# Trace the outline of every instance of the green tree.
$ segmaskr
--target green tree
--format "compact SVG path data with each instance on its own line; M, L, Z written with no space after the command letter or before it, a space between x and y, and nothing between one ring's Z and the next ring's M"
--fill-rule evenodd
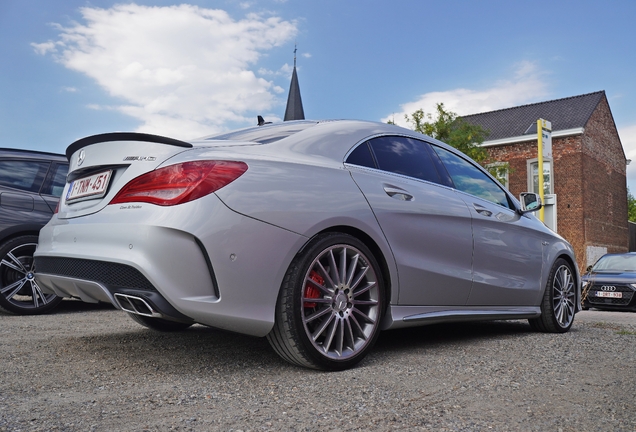
M491 174L501 182L509 168L507 163L494 166L487 166L489 156L487 151L479 145L485 140L489 132L478 125L470 124L459 117L456 113L446 110L443 103L436 103L436 114L426 113L420 108L410 115L405 115L405 119L414 130L437 139L459 150L488 169Z
M628 188L627 193L628 215L628 220L631 222L636 222L636 199L631 193Z
M426 113L421 109L419 109L410 115L405 115L406 120L414 130L437 139L456 148L477 162L482 163L488 159L488 153L480 145L489 133L480 126L470 124L458 117L456 113L446 110L443 103L436 103L436 114Z

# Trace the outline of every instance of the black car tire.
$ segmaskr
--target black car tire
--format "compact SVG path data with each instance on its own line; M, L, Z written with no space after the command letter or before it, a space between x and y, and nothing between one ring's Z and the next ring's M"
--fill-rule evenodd
M573 323L576 310L576 282L572 266L565 260L559 257L554 264L550 272L541 304L541 316L537 318L529 319L530 326L536 331L554 333L563 333L569 331Z
M150 329L165 332L175 332L185 330L194 324L192 323L186 323L168 320L161 318L144 316L131 313L127 314L136 322Z
M37 246L38 237L34 235L24 235L8 240L0 245L0 311L20 315L32 315L45 313L51 311L61 302L63 298L50 294L44 294L41 290L33 276L34 272L33 263L33 255Z
M316 369L329 370L342 370L353 366L362 360L373 346L379 334L380 324L385 303L385 291L381 270L374 256L364 243L350 235L338 233L326 233L317 236L296 256L284 277L276 308L275 325L267 338L274 350L284 359L293 364Z

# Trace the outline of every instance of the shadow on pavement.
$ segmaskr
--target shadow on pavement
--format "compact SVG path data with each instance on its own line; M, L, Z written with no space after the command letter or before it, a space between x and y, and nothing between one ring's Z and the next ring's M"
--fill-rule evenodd
M84 312L98 310L115 310L114 306L108 303L88 303L75 299L64 299L54 310L49 313L54 314L58 314L71 313Z

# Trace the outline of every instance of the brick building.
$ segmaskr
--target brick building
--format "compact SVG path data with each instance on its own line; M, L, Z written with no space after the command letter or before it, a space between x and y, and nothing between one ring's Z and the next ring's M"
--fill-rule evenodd
M604 91L594 93L462 117L468 122L479 125L491 133L483 144L490 156L490 162L494 164L508 164L506 185L516 196L525 191L538 192L537 147L537 119L541 118L551 122L553 158L544 160L545 223L568 240L574 247L579 265L582 270L606 252L627 252L629 240L627 216L626 159L607 99Z

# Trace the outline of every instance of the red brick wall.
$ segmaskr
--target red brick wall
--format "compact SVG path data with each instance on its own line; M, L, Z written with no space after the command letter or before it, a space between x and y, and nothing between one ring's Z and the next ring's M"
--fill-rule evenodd
M608 103L603 99L588 121L583 138L583 167L584 171L583 184L585 201L584 212L585 226L585 239L586 245L590 245L607 247L608 252L627 252L629 240L627 219L626 160Z
M582 134L567 137L553 138L553 164L552 171L554 192L557 196L557 231L573 245L580 269L587 267L587 246L607 247L608 252L626 252L628 248L628 235L626 189L626 160L607 100L603 99L590 118ZM528 160L537 158L537 138L526 142L496 146L486 148L490 156L489 162L508 162L510 167L509 178L509 189L517 198L520 193L528 190Z

